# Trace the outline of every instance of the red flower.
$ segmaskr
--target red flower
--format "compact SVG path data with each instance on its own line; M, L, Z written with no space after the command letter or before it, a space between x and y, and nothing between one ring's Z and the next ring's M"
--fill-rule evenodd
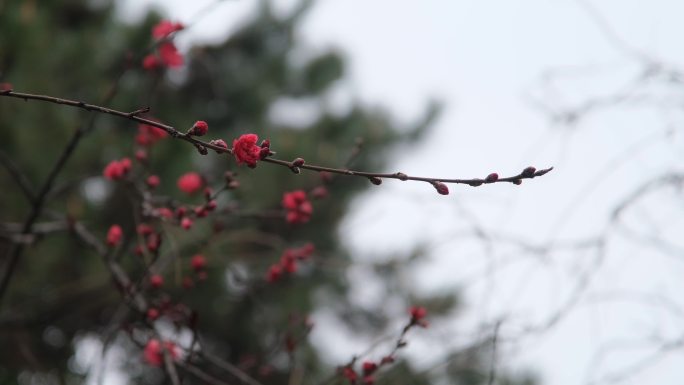
M428 326L428 322L424 319L427 315L427 311L424 307L416 306L412 306L409 311L411 318L411 324L420 326L425 328Z
M142 149L138 149L135 154L136 159L141 162L145 162L147 160L148 156L146 151Z
M282 275L282 270L280 266L276 264L277 265L273 265L270 267L266 277L267 282L272 283L273 283L279 280Z
M146 180L146 184L151 188L156 188L160 183L160 178L156 175L150 175Z
M208 124L204 121L197 121L191 128L188 133L191 135L197 136L201 136L205 135L208 131Z
M179 22L174 23L168 20L162 20L153 27L152 33L153 37L157 39L161 39L166 37L172 33L184 29L184 25Z
M159 318L160 313L158 309L154 308L149 308L147 311L147 318L152 321L153 321Z
M286 219L288 223L298 224L308 222L311 216L313 209L312 205L308 200L306 194L303 190L297 190L292 192L286 193L283 196L282 205L287 211Z
M299 248L287 249L286 252L289 253L295 258L299 260L304 260L308 259L315 250L315 246L311 243L306 243L305 245Z
M158 49L160 57L163 63L169 68L178 67L183 64L183 57L177 50L176 46L171 42L165 42L160 45Z
M158 68L163 64L157 56L153 54L148 54L150 55L145 56L143 60L142 65L143 69L150 71Z
M162 240L161 236L158 233L154 233L154 232L147 235L147 242L146 246L149 251L152 252L156 252L159 248L161 244Z
M173 342L167 341L163 342L163 347L159 340L155 339L149 340L144 349L144 361L148 364L152 366L161 366L164 361L164 353L162 349L166 350L170 356L174 360L178 360L180 353L178 348Z
M138 129L138 134L136 137L136 141L139 145L144 146L150 146L154 144L158 141L168 136L168 133L164 130L154 126L146 124L139 124Z
M164 280L162 276L160 275L155 274L150 277L150 284L152 288L157 289L163 286Z
M115 224L110 227L107 236L107 244L110 246L114 246L118 245L121 241L122 237L123 234L122 229L120 226Z
M199 271L204 269L206 266L206 259L203 255L197 254L192 257L191 262L191 266L195 271Z
M375 372L378 368L377 364L371 361L364 361L362 365L363 372L365 376L367 376Z
M203 182L202 178L198 173L194 172L188 172L180 177L177 182L177 185L179 189L187 194L193 194L201 190L203 186Z
M155 210L156 215L163 218L171 219L173 216L173 211L166 207L160 207Z
M260 147L256 144L258 140L258 136L255 134L244 134L233 141L233 146L232 150L238 164L246 164L252 168L256 167L256 163L260 158Z
M129 158L124 158L118 161L116 160L112 161L104 168L103 173L104 177L110 180L118 180L123 179L125 175L129 172L132 166L131 162Z
M297 270L297 266L295 256L291 253L287 251L286 251L281 258L281 262L280 262L282 269L288 273L292 274L296 272Z
M137 226L137 231L139 235L146 236L151 234L155 231L154 230L150 225L143 223L142 223Z
M181 221L181 227L186 230L190 229L192 227L193 223L193 221L189 218L188 217L184 217Z
M358 377L357 373L355 372L353 368L352 368L348 366L342 369L342 375L350 381L350 383L355 383Z

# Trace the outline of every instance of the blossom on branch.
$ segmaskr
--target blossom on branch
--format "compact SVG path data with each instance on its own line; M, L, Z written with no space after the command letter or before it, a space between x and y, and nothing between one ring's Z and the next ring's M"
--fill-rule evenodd
M152 36L157 39L162 39L166 37L172 33L182 30L185 28L183 24L179 22L172 22L168 20L162 20L154 26L152 32Z
M207 265L206 259L203 255L199 254L192 256L191 263L191 267L196 271L200 271L206 268L206 263Z
M257 162L260 158L260 154L261 148L257 145L258 137L256 134L242 134L239 138L234 140L232 151L238 164L246 164L252 168L256 167Z
M198 136L205 136L208 131L208 124L204 121L197 121L191 128L188 132L189 135Z
M181 66L184 62L183 57L177 50L176 46L171 42L165 42L160 45L158 49L159 55L161 60L167 67L172 68Z
M153 54L151 54L144 57L142 65L144 69L149 71L154 70L161 67L163 63L161 62L160 58Z
M150 339L144 349L144 361L149 365L157 367L162 366L164 359L164 351L166 351L170 356L172 360L176 360L179 358L180 354L179 348L172 342L168 341L164 341L163 344L157 339Z
M136 143L142 146L148 147L154 144L158 141L167 137L168 133L164 130L160 128L151 125L145 124L139 124L138 129L138 133L136 137Z
M283 195L282 204L287 211L286 218L287 223L298 224L305 223L309 221L311 217L313 209L311 202L307 198L306 193L302 190L295 190L297 191L287 192Z
M118 225L115 224L110 227L108 231L107 238L107 245L112 246L117 246L121 241L123 234L122 228Z
M177 182L177 185L180 190L187 194L193 194L201 190L204 184L202 177L198 173L194 172L188 172L180 177Z
M128 158L123 158L120 160L116 160L112 161L105 167L103 171L103 175L106 179L113 180L118 180L123 179L130 170L132 166L131 160Z
M418 306L413 306L409 309L409 313L411 316L411 324L420 326L425 328L430 324L424 319L427 315L427 311L424 307Z

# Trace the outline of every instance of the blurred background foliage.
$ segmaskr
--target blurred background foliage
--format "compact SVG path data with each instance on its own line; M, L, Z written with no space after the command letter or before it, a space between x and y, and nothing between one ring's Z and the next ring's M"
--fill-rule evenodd
M115 90L107 105L127 112L149 105L155 118L182 129L197 120L207 120L211 137L228 141L248 131L270 139L279 159L302 157L311 163L344 167L361 137L363 144L352 165L357 169L383 170L391 150L420 139L438 115L439 105L426 103L424 119L409 125L400 125L383 111L354 102L346 109L331 108L331 91L344 77L344 56L337 51L311 52L297 40L296 29L312 2L303 2L289 15L276 15L267 3L221 44L191 47L184 68L173 73L144 71L138 63L152 45L151 29L163 16L152 11L139 23L122 22L115 17L115 2L74 0L40 1L0 0L0 82L10 82L16 91L59 96L98 104ZM359 178L338 178L330 186L330 197L315 202L313 220L299 227L286 226L281 215L258 218L244 213L278 213L283 192L319 186L320 176L307 171L297 176L285 168L262 164L254 170L238 167L224 156L202 156L185 142L165 140L150 152L150 170L161 177L160 191L184 203L200 203L180 194L175 185L180 174L197 169L215 189L221 187L225 170L237 171L241 187L220 197L219 206L237 209L200 222L189 232L167 226L162 254L180 250L179 259L164 271L170 298L198 311L200 336L213 353L233 363L253 362L242 367L263 384L286 384L290 366L282 347L283 332L294 315L312 314L323 309L332 310L353 332L370 340L393 331L391 319L408 315L358 306L350 295L346 269L352 261L335 229L355 196L373 185ZM85 339L99 339L104 346L125 351L119 362L131 383L167 383L161 370L142 365L140 347L131 343L124 331L142 321L142 315L127 311L121 316L122 300L100 258L65 231L40 236L25 252L0 310L0 383L61 384L79 383L93 374L76 359ZM102 238L110 224L121 223L127 235L120 261L136 279L144 273L133 251L136 220L140 215L139 203L123 185L105 181L100 172L109 161L134 154L137 126L131 122L50 104L2 98L0 102L0 152L26 175L34 190L41 185L76 127L94 123L58 178L39 223L74 218ZM442 370L421 372L401 360L382 375L380 383L405 384L427 383L484 384L489 380L489 341L453 355ZM455 293L420 299L397 278L396 269L406 255L373 266L388 298L427 305L432 321L460 305ZM12 246L6 233L25 220L31 205L5 168L0 175L3 191L0 206L2 264ZM312 267L293 278L265 287L263 275L284 249L311 241L317 249ZM334 365L323 362L315 347L303 341L296 356L306 375L303 383L314 384L334 373ZM191 290L183 290L179 279L188 269L189 258L199 252L209 259L209 279ZM304 124L291 124L272 113L278 105L308 106L314 117ZM530 384L530 378L515 380L500 375L499 384ZM220 375L216 368L206 362L198 364L208 372ZM137 165L134 174L140 178L148 172ZM274 367L268 376L258 370L266 365ZM191 376L183 375L183 383L199 383Z

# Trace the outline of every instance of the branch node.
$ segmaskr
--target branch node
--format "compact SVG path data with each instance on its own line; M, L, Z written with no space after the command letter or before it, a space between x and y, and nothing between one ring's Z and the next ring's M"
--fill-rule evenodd
M133 117L138 115L150 112L151 108L148 106L128 113L129 118L130 117Z
M404 181L408 180L408 176L405 174L401 172L397 172L395 175L399 180Z

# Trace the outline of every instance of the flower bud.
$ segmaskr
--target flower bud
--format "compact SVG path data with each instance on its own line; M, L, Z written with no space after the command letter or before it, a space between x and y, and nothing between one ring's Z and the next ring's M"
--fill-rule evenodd
M204 121L197 121L190 129L188 132L189 135L197 136L201 136L205 135L208 131L208 124Z
M150 286L155 289L157 289L163 286L164 282L163 276L155 274L150 277Z
M433 185L439 194L443 195L447 195L449 194L449 190L447 186L443 183L438 181L437 182L433 182Z
M499 177L497 173L490 173L485 179L485 183L493 183L497 181Z
M536 168L531 166L524 169L521 174L522 177L529 178L533 177L535 175L536 169Z

